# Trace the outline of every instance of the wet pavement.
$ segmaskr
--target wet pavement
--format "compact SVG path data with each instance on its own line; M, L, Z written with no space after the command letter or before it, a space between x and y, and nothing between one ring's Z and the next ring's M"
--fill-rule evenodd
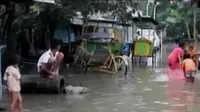
M162 59L159 59L157 68L152 69L151 67L143 68L134 68L134 73L129 73L126 77L123 75L117 73L112 75L110 74L95 72L90 72L86 74L80 73L66 73L62 72L62 75L66 76L67 82L70 84L75 84L82 83L86 87L90 89L89 93L81 95L23 95L24 101L24 112L123 112L185 112L199 112L200 108L200 84L198 80L200 80L200 74L197 74L197 79L194 84L185 83L184 81L168 81L168 78L166 76L166 64L164 64L166 55L166 49L164 49L162 55L163 55ZM9 102L6 99L5 102Z

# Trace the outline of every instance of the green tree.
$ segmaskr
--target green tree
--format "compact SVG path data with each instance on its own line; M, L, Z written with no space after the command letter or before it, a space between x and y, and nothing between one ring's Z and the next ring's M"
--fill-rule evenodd
M186 33L188 38L191 39L195 39L197 38L197 34L198 32L196 23L200 22L199 21L199 17L200 11L196 6L196 4L195 3L192 7L190 4L188 4L181 2L177 2L176 4L172 5L165 10L164 12L159 14L159 21L167 26L168 34L173 37L182 35L182 33Z
M88 15L89 13L94 12L100 11L101 12L112 12L115 17L118 17L118 19L125 22L129 19L131 13L127 13L126 10L127 6L131 6L135 4L135 0L61 0L55 5L45 3L33 2L24 3L8 2L5 3L6 8L6 12L5 13L1 18L3 18L4 22L4 23L3 27L5 36L7 36L8 44L9 48L7 49L11 52L17 48L16 41L18 37L21 37L19 32L23 32L23 28L32 27L34 23L35 24L43 25L46 29L46 31L49 35L50 38L53 34L57 25L62 25L66 26L68 24L69 20L75 16L76 16L76 12L81 12L85 20L86 21L87 21ZM19 24L22 23L24 24Z

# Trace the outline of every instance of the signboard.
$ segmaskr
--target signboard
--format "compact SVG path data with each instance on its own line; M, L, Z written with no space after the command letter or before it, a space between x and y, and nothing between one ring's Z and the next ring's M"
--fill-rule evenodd
M46 3L50 3L55 4L55 0L33 0L33 1Z
M133 50L134 56L143 57L151 57L152 55L153 49L153 45L151 41L147 40L136 40L134 43L134 50L133 48L134 52Z

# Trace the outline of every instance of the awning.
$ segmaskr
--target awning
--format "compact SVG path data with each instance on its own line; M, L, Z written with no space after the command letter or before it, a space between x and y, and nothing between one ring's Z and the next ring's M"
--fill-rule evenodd
M37 2L50 3L55 4L55 0L0 0L0 4L4 4L10 1L12 1L16 3L22 3L36 1Z
M37 2L48 3L55 4L55 0L32 0Z
M92 18L89 18L88 21L88 25L91 26L97 26L98 25L100 27L105 27L110 28L114 27L117 28L121 28L125 26L131 26L131 24L125 23L120 22L120 21L108 19L98 19L94 18L96 19ZM74 17L71 21L72 24L79 25L83 25L83 18Z
M8 1L12 1L16 3L23 3L28 2L32 2L34 0L0 0L0 4L4 4L10 2Z
M132 18L133 22L135 22L137 26L143 29L154 28L159 24L156 20L150 17L136 17Z

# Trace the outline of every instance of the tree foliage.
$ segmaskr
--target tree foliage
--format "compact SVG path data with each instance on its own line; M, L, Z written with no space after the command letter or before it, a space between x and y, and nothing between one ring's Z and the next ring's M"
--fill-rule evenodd
M17 41L16 43L17 38L21 37L20 32L24 32L24 29L29 28L31 28L41 26L45 29L44 32L48 33L48 37L52 37L54 33L55 29L58 25L67 26L69 22L69 20L75 16L76 16L77 12L81 12L81 13L85 20L87 20L88 16L90 13L101 12L101 13L108 12L112 13L113 17L119 17L116 19L118 19L124 22L127 22L130 17L131 11L127 13L127 6L133 7L132 6L136 5L136 0L56 0L56 5L52 4L36 2L17 3L15 2L6 2L5 4L1 4L6 7L6 11L2 15L1 13L1 17L3 32L3 37L7 38L7 45L11 47L8 47L9 51L12 51L17 48Z
M100 13L111 12L113 16L118 17L119 20L125 21L129 19L129 16L130 14L126 12L127 6L134 6L136 2L133 0L61 0L59 6L55 5L44 4L40 3L37 3L33 4L38 6L36 7L37 6L32 6L32 10L33 8L34 7L34 11L37 7L37 12L44 12L47 14L51 14L55 16L53 17L58 17L53 19L64 18L71 18L75 16L76 14L76 12L81 12L84 18L88 18L86 17L91 13L102 12Z
M199 29L196 24L196 23L200 22L200 9L195 6L197 5L190 6L192 5L181 2L177 2L177 3L170 6L162 13L159 14L159 21L165 25L167 27L168 35L172 37L177 37L184 36L191 39L191 38L195 39L197 34L198 29Z

